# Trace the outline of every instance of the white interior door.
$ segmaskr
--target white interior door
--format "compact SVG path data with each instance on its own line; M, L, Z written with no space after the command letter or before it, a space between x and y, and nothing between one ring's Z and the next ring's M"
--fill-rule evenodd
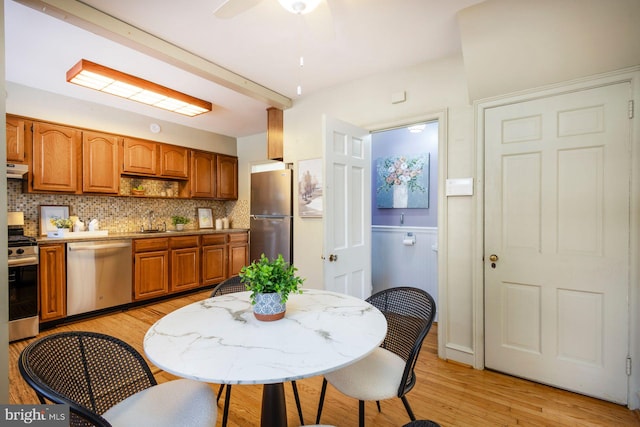
M628 101L631 97L630 83L611 85L491 108L485 111L485 345L485 367L618 403L627 403L628 310L629 272L630 125L628 115Z
M371 138L368 131L332 118L323 116L324 138L324 188L325 212L323 217L324 235L324 267L325 289L359 297L364 299L371 295L371 184L370 172L371 166L370 152Z

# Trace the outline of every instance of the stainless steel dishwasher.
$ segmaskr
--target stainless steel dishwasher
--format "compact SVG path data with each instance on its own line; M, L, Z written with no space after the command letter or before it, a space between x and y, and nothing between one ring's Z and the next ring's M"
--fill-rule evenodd
M73 315L129 303L132 299L132 253L130 240L119 240L117 241L104 241L67 243L67 315Z

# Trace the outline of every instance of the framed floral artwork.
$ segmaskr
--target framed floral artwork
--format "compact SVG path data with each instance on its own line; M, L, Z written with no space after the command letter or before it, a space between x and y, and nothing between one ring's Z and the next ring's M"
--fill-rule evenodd
M377 159L376 164L376 203L378 208L429 208L429 152L424 154L391 156Z
M40 205L40 235L45 236L48 231L56 231L57 227L50 221L53 219L69 219L69 205Z
M204 229L213 228L214 224L213 219L212 208L197 208L198 220L198 225L200 229Z

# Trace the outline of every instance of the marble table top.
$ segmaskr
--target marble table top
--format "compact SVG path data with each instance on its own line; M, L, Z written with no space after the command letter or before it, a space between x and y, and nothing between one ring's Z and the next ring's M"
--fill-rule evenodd
M270 384L289 381L322 374L343 367L364 357L380 345L386 334L387 324L383 314L370 304L358 298L334 292L309 289L300 294L289 295L285 319L269 322L258 321L253 314L248 292L232 293L190 304L164 316L149 329L144 338L144 350L150 361L163 370L178 376L206 382L233 384Z

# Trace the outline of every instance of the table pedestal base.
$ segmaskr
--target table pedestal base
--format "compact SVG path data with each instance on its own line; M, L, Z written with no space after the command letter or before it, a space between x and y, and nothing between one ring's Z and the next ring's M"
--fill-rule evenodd
M277 383L273 384L265 384L263 387L263 392L261 416L261 427L287 427L287 421L286 404L283 383Z

